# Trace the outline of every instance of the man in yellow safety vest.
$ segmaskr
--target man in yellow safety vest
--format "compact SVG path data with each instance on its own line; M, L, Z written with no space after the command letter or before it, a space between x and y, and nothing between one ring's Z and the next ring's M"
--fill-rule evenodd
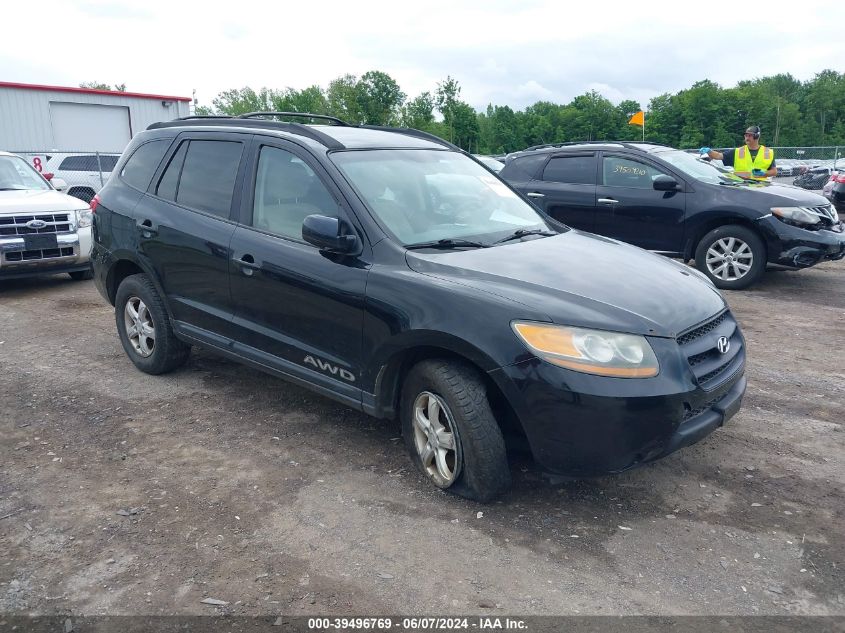
M750 126L744 134L745 142L744 146L722 152L703 146L699 151L702 156L706 155L713 159L721 160L725 166L733 166L735 174L743 178L764 181L769 177L777 175L774 153L772 149L759 144L760 130L759 126Z

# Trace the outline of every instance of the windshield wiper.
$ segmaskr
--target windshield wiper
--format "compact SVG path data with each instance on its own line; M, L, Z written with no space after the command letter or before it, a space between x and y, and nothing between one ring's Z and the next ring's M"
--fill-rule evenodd
M438 240L413 244L406 246L407 249L440 248L446 249L450 248L463 247L486 248L490 246L489 244L469 240L459 239L447 239Z
M27 190L27 188L23 187L0 187L0 191L10 191Z
M558 233L542 229L518 229L508 236L505 237L494 242L493 244L497 244L521 238L525 236L532 235L553 236L558 234Z

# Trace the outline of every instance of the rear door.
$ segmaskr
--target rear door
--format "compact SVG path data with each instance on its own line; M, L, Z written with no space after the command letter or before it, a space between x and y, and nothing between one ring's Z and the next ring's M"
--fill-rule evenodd
M550 216L574 228L595 232L596 188L597 159L595 152L580 152L571 154L552 156L527 194Z
M139 251L153 269L165 293L172 316L183 331L212 342L225 344L225 338L231 336L232 307L229 285L230 242L236 225L232 217L242 178L243 160L251 134L219 134L198 132L180 134L151 183L146 198L137 206L135 214L136 230L139 236Z
M683 189L685 183L677 176L647 159L619 153L604 152L601 158L600 178L596 190L597 203L595 232L653 251L675 254L681 252L683 242L686 199L687 194L682 191L656 191L653 186L654 177L664 174L678 181Z
M361 353L364 297L369 264L365 256L343 256L324 253L302 239L302 222L309 214L342 218L352 227L356 222L343 196L316 160L294 143L257 137L252 148L240 224L235 231L231 245L231 290L235 311L236 347L238 352L287 375L307 380L311 384L360 403Z

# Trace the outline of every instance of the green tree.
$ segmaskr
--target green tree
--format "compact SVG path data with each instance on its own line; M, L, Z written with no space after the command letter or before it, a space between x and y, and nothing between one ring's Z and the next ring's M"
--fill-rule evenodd
M100 90L111 91L126 92L126 84L116 84L113 88L111 85L95 81L90 82L83 82L79 84L80 89L81 88Z
M387 74L379 71L369 71L362 76L357 85L357 98L366 124L377 125L386 125L397 124L401 115L401 107L405 100L406 96L401 90L397 82Z
M402 115L401 122L403 126L427 131L431 131L432 124L434 123L434 110L435 106L433 96L427 90L412 100L407 102L402 109Z
M359 97L359 86L357 78L353 75L347 74L331 81L326 94L328 113L353 124L361 124L365 122L365 115Z

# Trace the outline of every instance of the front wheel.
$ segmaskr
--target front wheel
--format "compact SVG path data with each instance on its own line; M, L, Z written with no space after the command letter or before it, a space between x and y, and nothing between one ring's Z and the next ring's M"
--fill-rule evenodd
M510 484L510 475L503 436L489 404L484 383L473 369L460 363L443 360L422 361L410 371L403 385L400 414L404 440L413 460L417 466L435 486L475 501L487 502L505 490Z
M710 278L719 289L737 290L747 288L758 280L765 271L766 261L766 250L762 239L751 229L738 225L724 225L716 228L703 237L697 246L695 254L696 267Z
M154 286L145 274L136 274L126 278L121 282L116 294L115 309L116 324L120 339L126 353L137 368L146 373L155 375L169 372L185 363L190 353L190 346L182 342L175 337L164 303Z

